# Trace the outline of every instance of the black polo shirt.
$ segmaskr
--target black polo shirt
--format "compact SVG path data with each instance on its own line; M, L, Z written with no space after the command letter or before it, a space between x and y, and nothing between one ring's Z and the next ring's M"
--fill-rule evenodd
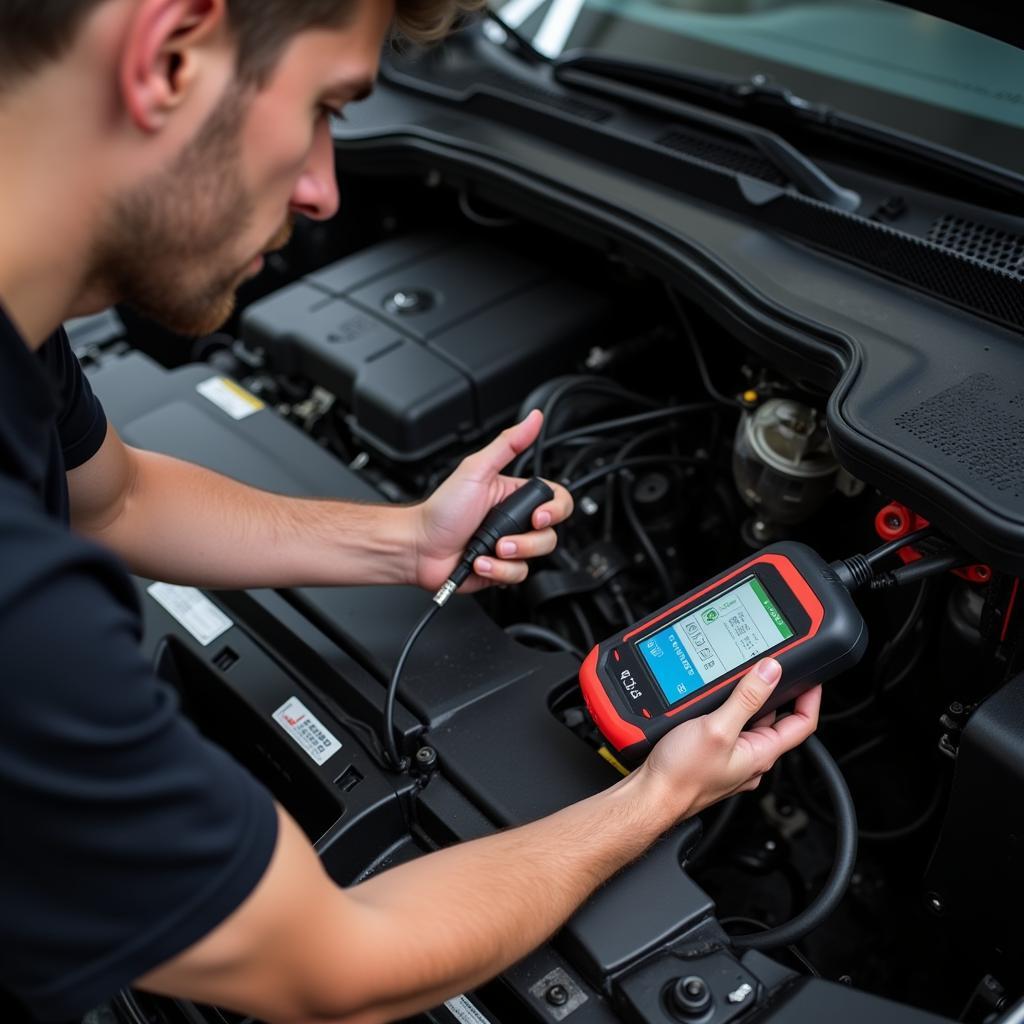
M136 595L126 570L113 555L69 531L66 471L90 460L105 439L106 419L62 331L33 354L0 309L0 1015L5 1023L23 1010L40 1021L71 1020L194 943L235 911L265 873L277 838L272 797L226 754L205 740L179 712L174 692L157 678L138 650L141 627Z

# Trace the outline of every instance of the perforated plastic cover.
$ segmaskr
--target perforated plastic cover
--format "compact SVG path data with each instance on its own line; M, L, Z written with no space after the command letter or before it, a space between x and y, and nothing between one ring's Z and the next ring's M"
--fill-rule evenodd
M948 214L937 219L929 228L928 241L953 250L1012 274L1024 281L1024 237L993 227Z
M1015 499L1024 498L1024 392L1007 390L989 374L977 373L921 402L896 418L896 426L911 435L917 443L937 452L956 463L965 477Z

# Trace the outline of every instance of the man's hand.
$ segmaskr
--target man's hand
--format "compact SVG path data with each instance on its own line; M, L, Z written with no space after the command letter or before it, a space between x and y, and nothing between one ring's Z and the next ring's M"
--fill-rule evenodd
M465 459L433 495L417 509L419 513L415 543L414 581L425 589L434 590L441 586L455 568L468 542L490 510L524 484L526 480L500 475L503 469L534 442L540 430L543 415L535 410L522 422L505 430L487 447ZM492 584L513 584L522 582L528 574L527 560L550 554L557 542L554 526L565 520L573 510L573 499L564 487L549 482L555 493L554 499L540 506L532 515L532 532L500 539L495 558L478 558L474 564L474 574L460 590L470 592Z
M725 703L709 714L682 724L674 729L658 743L638 773L646 773L649 783L662 790L667 805L674 808L679 819L697 814L709 805L738 793L754 789L780 756L805 741L817 728L821 696L820 686L800 695L792 713L776 718L774 714L763 717L750 730L745 727L767 702L781 676L781 667L775 659L765 658L743 677Z

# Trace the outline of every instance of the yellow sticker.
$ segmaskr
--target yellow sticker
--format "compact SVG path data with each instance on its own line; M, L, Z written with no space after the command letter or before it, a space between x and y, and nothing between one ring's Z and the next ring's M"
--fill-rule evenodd
M196 390L206 398L235 420L241 420L265 408L265 404L235 382L223 377L212 377L198 384Z

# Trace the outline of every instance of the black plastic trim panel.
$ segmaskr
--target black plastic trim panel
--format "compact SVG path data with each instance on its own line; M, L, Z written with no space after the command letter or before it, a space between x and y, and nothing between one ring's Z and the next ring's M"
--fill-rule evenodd
M575 132L570 147L516 128L487 121L383 84L374 99L353 109L349 123L335 131L341 169L367 175L441 172L448 180L527 218L615 253L669 281L753 350L795 377L831 391L828 426L841 461L851 472L926 516L984 560L1005 571L1024 573L1024 359L1021 332L988 321L802 244L711 203L693 199L685 175L672 186L659 174L645 179L640 164L627 171L581 148ZM947 401L955 423L944 436L914 425L915 420L935 420L935 405ZM998 427L997 445L988 443Z

